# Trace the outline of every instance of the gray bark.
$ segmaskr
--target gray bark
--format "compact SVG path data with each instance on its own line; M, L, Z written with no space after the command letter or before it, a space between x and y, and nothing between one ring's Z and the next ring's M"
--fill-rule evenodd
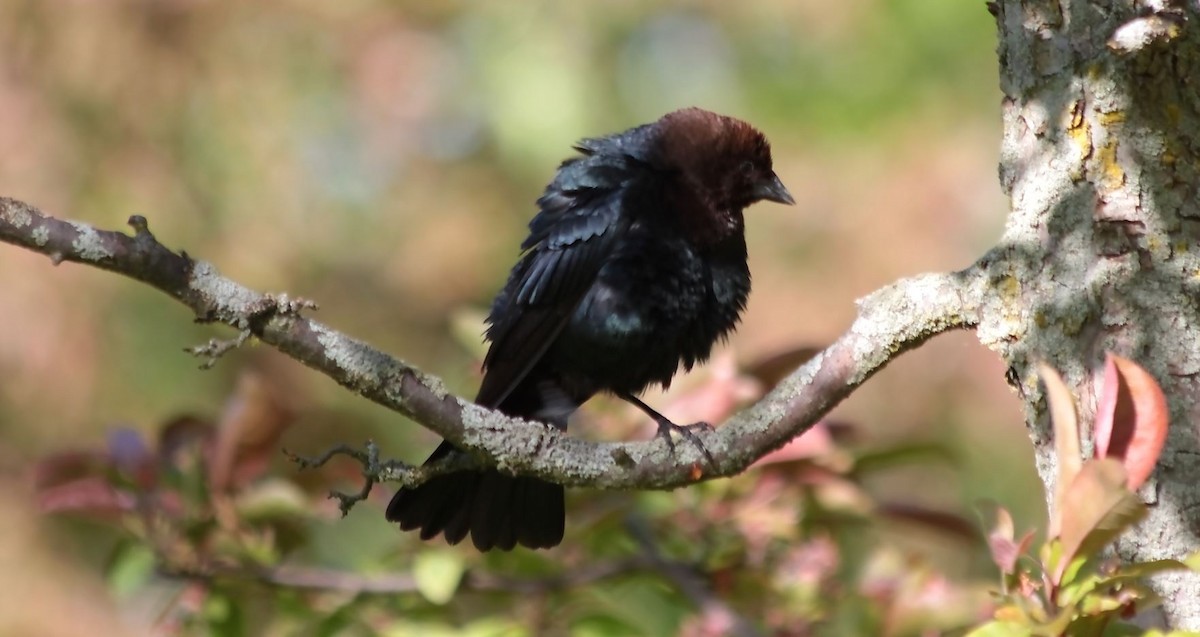
M48 255L56 262L73 261L117 272L156 287L193 309L199 319L231 324L324 373L359 394L409 416L477 455L478 461L568 484L615 488L665 488L736 473L807 428L899 354L948 329L976 327L979 338L1008 362L1014 384L1025 398L1026 416L1047 494L1054 493L1055 457L1045 402L1033 364L1043 360L1059 370L1080 399L1081 420L1088 426L1094 418L1105 350L1136 360L1159 380L1171 403L1172 425L1156 476L1143 490L1152 514L1117 547L1129 559L1181 558L1200 548L1200 406L1200 245L1200 17L1197 4L1136 3L1131 0L1002 0L997 6L1004 127L1000 173L1002 187L1012 198L1012 210L1001 243L966 271L905 279L862 300L856 323L830 347L796 371L767 398L701 438L716 460L710 464L687 444L673 455L662 442L592 443L482 409L447 393L437 379L297 313L302 306L250 290L218 275L212 266L165 249L137 218L133 237L54 219L21 202L0 198L0 240ZM1177 628L1200 629L1200 575L1176 572L1156 581L1169 620ZM377 460L374 452L359 455L368 483L390 479L413 485L432 474ZM204 350L214 357L227 348L218 344Z
M449 393L439 379L301 314L312 302L257 292L219 274L214 266L168 249L151 234L143 217L132 217L133 236L47 216L28 204L0 196L0 240L50 256L53 263L74 262L112 271L152 286L192 309L198 321L227 323L241 331L237 339L190 349L209 363L252 336L332 378L354 392L413 419L477 456L476 460L508 471L539 476L565 485L610 488L669 488L739 473L756 460L807 430L844 398L899 355L944 331L974 326L983 289L982 271L974 266L960 273L925 275L902 280L859 300L859 317L840 338L788 376L757 404L739 413L715 430L696 433L707 454L702 454L693 444L671 448L664 439L625 443L597 443L570 436L557 429L492 411ZM348 455L361 461L368 481L361 494L342 498L343 511L365 497L374 481L398 481L410 486L457 467L453 459L423 469L378 459L372 444L362 453L340 445L323 456ZM306 465L320 464L324 460L303 460Z
M1082 422L1091 427L1106 349L1134 359L1158 379L1171 403L1171 428L1154 480L1141 491L1152 510L1148 519L1120 540L1117 551L1127 559L1181 558L1200 548L1200 435L1197 428L1200 393L1200 245L1200 16L1195 5L1114 0L1004 0L997 7L1004 132L1000 170L1001 185L1011 197L1012 208L1002 242L985 261L991 286L980 317L979 338L1008 361L1025 406L1040 475L1052 494L1056 465L1046 403L1038 388L1033 364L1041 359L1060 370L1079 398ZM1200 629L1200 574L1174 573L1155 580L1169 621L1177 628Z

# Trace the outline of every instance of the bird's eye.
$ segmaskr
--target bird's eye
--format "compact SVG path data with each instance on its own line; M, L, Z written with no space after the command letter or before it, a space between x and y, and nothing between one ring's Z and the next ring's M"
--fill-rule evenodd
M742 162L739 166L739 170L743 175L748 175L754 172L755 168L754 164L751 160L747 160Z

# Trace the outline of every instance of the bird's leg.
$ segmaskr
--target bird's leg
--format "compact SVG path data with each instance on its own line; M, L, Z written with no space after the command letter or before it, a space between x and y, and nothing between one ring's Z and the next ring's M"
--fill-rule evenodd
M675 449L674 442L671 436L672 432L678 433L682 437L686 439L699 449L711 465L715 466L715 459L693 432L693 430L709 431L714 428L708 422L698 422L683 426L676 424L632 394L623 392L615 394L621 399L634 405L652 418L659 428L656 436L664 437L673 455Z

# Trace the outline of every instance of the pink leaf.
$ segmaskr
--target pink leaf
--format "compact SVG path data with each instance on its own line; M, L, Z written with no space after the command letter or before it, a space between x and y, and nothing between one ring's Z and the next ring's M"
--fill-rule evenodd
M1058 466L1054 501L1050 516L1049 531L1050 537L1057 537L1062 526L1062 514L1065 504L1064 500L1066 490L1081 470L1082 463L1076 410L1073 396L1060 375L1052 368L1042 363L1037 365L1037 371L1045 387L1051 415Z
M1060 585L1063 575L1074 558L1081 555L1093 557L1125 530L1145 516L1147 509L1136 496L1126 488L1127 474L1120 462L1114 459L1089 460L1065 491L1061 531L1062 557L1052 581Z
M35 488L40 490L73 481L79 478L103 474L110 466L110 460L106 453L89 450L75 450L55 453L38 459L33 465L32 478Z
M1164 444L1169 422L1169 412L1165 396L1155 379L1138 364L1109 352L1106 362L1103 387L1099 402L1094 435L1097 458L1114 458L1120 461L1126 470L1128 489L1135 490L1147 480L1153 471Z
M294 413L279 399L277 391L261 373L245 372L239 378L236 390L227 403L217 429L215 447L208 466L210 483L214 491L223 491L245 484L262 473L268 465L270 457L277 454L278 441L284 432L294 421Z
M78 513L104 517L115 516L132 511L137 503L132 495L116 489L102 477L92 476L40 489L36 497L40 510L44 513Z
M756 468L772 464L802 461L809 461L819 458L829 456L838 451L838 447L834 441L830 432L824 421L819 421L807 431L793 439L778 449L770 452L750 465Z
M1014 524L1010 513L1005 509L994 503L984 503L981 513L985 518L985 524L990 527L987 531L987 541L993 561L1005 576L1015 573L1018 560L1026 553L1033 538L1033 531L1029 530L1018 540L1014 540Z

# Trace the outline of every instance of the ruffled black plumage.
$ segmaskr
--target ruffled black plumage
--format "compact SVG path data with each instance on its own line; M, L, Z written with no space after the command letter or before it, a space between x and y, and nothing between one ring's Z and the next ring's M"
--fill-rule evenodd
M632 397L653 384L668 385L680 364L689 369L709 356L712 346L735 327L750 290L741 210L760 199L789 203L793 201L773 172L769 146L762 134L744 122L695 108L670 113L656 122L605 137L581 140L575 147L582 155L565 161L540 198L522 254L492 306L486 335L491 345L484 362L485 374L476 403L565 429L570 413L601 390ZM453 545L470 534L477 549L546 548L562 542L564 522L564 488L536 478L510 476L490 470L446 474L411 489L400 489L388 507L387 518L427 539L442 535ZM427 462L460 452L444 441Z

